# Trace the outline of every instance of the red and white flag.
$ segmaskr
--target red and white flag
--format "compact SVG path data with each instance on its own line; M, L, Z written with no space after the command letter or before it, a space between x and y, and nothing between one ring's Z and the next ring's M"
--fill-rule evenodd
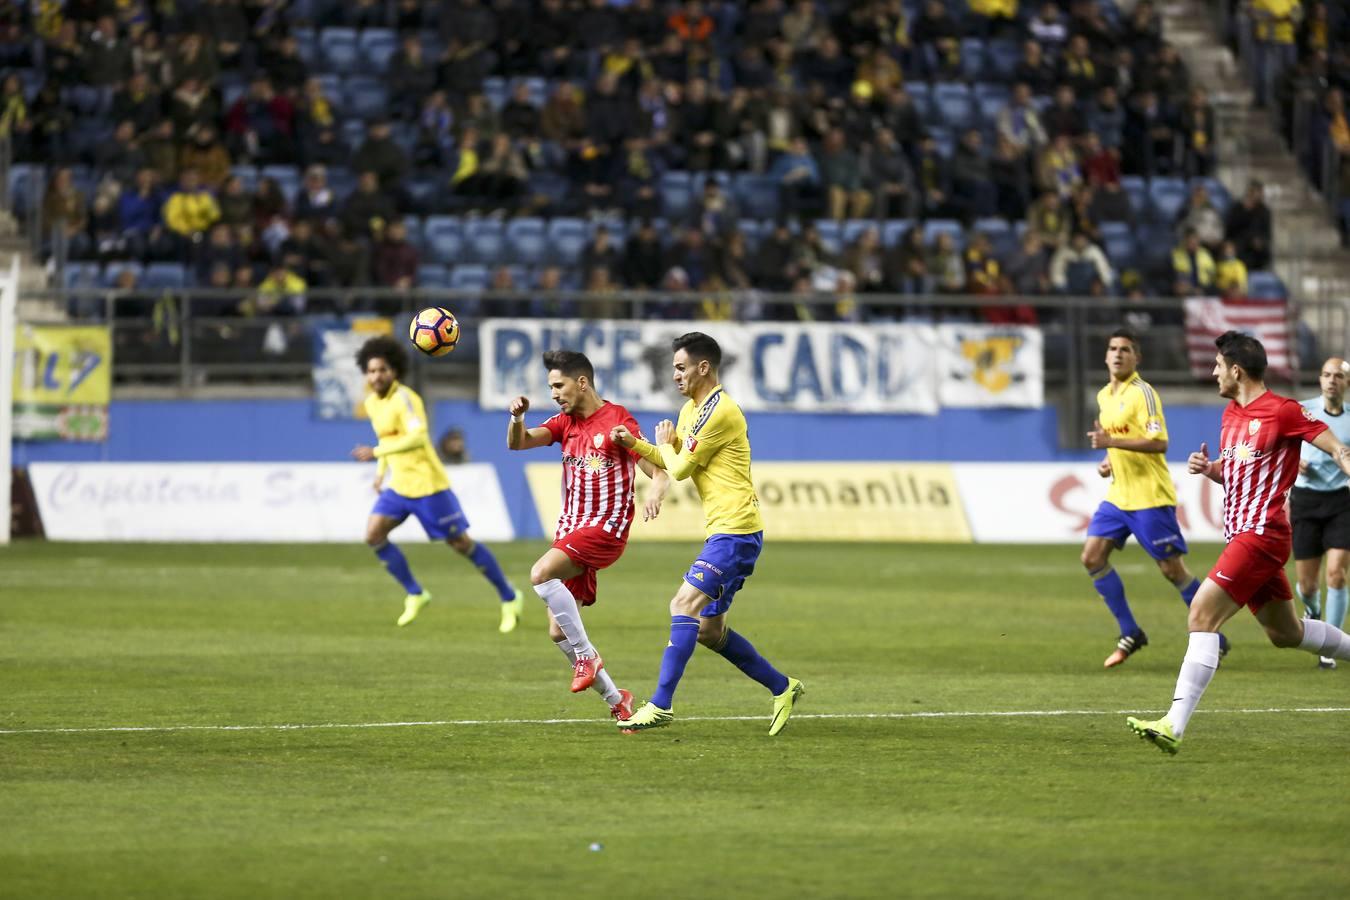
M1215 358L1215 339L1227 331L1234 330L1249 334L1259 340L1266 349L1270 373L1291 377L1296 363L1296 354L1288 318L1288 308L1285 302L1235 300L1203 297L1185 299L1185 326L1189 365L1194 378L1207 378L1212 374Z

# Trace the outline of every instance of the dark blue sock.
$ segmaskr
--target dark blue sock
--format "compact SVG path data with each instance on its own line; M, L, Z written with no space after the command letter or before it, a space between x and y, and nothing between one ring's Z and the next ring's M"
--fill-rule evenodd
M423 589L413 576L405 556L398 547L390 542L386 542L381 546L374 548L375 555L382 561L389 572L404 588L408 594L417 595L422 593Z
M1187 607L1189 608L1196 593L1200 587L1201 583L1198 579L1193 579L1188 585L1179 589L1181 597Z
M773 695L781 694L787 689L788 679L763 657L748 640L734 631L727 630L725 643L717 652L751 678L767 688Z
M469 558L478 569L497 590L502 601L507 602L514 599L515 591L505 578L495 557L488 548L477 542Z
M1114 569L1109 569L1106 574L1094 577L1094 585L1118 623L1120 634L1125 635L1133 634L1140 630L1133 617L1125 595L1123 583Z
M656 691L652 694L651 701L654 705L663 709L672 709L673 695L688 662L697 646L699 623L695 617L675 615L671 619L671 629L669 643L664 652Z

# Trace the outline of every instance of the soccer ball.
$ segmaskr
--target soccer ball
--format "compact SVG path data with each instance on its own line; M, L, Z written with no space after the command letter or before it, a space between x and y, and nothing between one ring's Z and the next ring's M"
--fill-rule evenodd
M460 337L460 327L455 317L449 310L439 307L430 307L422 310L415 315L410 323L409 330L410 341L422 352L433 357L443 356L454 350Z

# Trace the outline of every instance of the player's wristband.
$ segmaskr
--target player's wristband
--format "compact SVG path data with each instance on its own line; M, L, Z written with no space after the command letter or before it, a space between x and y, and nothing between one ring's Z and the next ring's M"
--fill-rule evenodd
M523 415L511 415L511 423L524 423Z

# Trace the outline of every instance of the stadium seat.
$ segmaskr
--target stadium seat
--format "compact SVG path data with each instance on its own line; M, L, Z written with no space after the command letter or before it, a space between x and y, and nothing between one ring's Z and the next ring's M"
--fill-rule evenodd
M546 261L548 246L545 222L541 219L531 217L514 219L507 224L505 232L505 240L509 257L517 263L533 266L542 264Z
M1137 228L1136 237L1136 261L1147 269L1153 270L1171 266L1171 256L1176 240L1172 227L1166 224L1147 223Z
M970 127L975 118L975 106L968 88L963 83L938 83L934 90L933 103L939 121L954 130L961 130Z
M1103 248L1114 268L1118 271L1137 266L1135 238L1131 226L1124 222L1102 222L1100 226L1103 242Z
M415 215L404 215L403 221L407 235L408 242L417 249L419 256L426 256L426 248L423 223L420 217Z
M771 233L774 225L770 220L762 222L755 219L741 219L737 224L737 231L742 235L748 252L752 254L756 252L765 235Z
M468 257L475 262L488 265L497 265L505 260L506 248L503 223L497 219L472 218L464 223L464 237Z
M960 222L955 220L937 219L930 219L924 222L924 243L931 246L937 235L945 233L952 236L955 247L959 250L964 250L964 233Z
M491 108L495 111L500 111L509 98L508 87L505 78L494 76L483 79L482 92Z
M777 218L779 210L779 191L777 182L769 176L751 173L740 173L735 179L735 195L744 214L759 219L768 220Z
M344 84L345 111L366 121L387 115L389 107L388 89L382 81L373 77L357 76L346 80Z
M844 248L843 241L843 229L841 223L827 219L820 219L814 223L822 245L829 253L836 256L842 253Z
M342 91L343 77L335 73L325 73L312 76L317 78L320 85L325 96L335 103L339 103L342 98Z
M1017 42L1009 40L994 40L987 43L985 56L987 77L999 81L1010 82L1017 65L1021 58L1022 52L1021 48Z
M395 32L391 29L377 28L367 28L361 32L358 39L361 55L370 71L382 75L388 70L390 61L398 48L398 40Z
M313 71L317 69L321 62L319 55L317 39L314 29L309 27L297 27L290 30L297 40L299 56L309 70ZM289 14L297 8L297 3L292 3L287 10Z
M1147 181L1143 177L1127 175L1121 178L1121 186L1129 198L1131 209L1136 221L1143 222L1149 218L1150 212Z
M1181 209L1189 199L1189 191L1184 181L1178 178L1159 177L1151 180L1149 184L1149 197L1152 207L1154 220L1161 223L1171 223L1175 221Z
M878 221L869 219L850 219L844 223L841 234L842 243L846 249L858 240L859 236L869 228L877 227L880 232Z
M558 264L570 267L578 264L588 239L587 229L584 221L576 218L561 217L553 219L549 224L547 234L552 260Z
M458 217L448 216L430 216L425 220L423 232L424 242L432 259L443 264L452 265L461 262L464 255L464 241L462 225Z
M1086 261L1076 261L1070 263L1065 269L1066 293L1072 295L1085 296L1090 294L1097 279L1097 269L1093 263Z
M157 262L149 265L143 272L140 279L140 286L149 289L179 289L185 287L188 282L187 271L183 264L174 262Z
M135 274L138 285L142 277L142 266L135 262L114 262L109 264L103 269L102 276L103 287L112 287L116 282L122 271L130 271Z
M67 262L62 273L62 282L65 289L98 288L100 280L100 265L95 262Z
M16 216L23 216L34 203L40 203L42 190L38 185L45 177L40 165L20 163L11 166L8 175L8 185L11 207Z
M1284 284L1279 277L1269 271L1254 271L1249 273L1248 280L1248 295L1250 299L1274 301L1284 301L1287 297L1287 292Z
M986 51L985 42L979 38L968 37L961 40L961 64L963 74L967 80L973 81L981 77L986 61Z
M1015 251L1017 247L1017 240L1009 224L1001 218L980 218L974 224L974 230L988 237L993 251L996 256L1003 258Z
M450 273L448 286L451 290L464 291L482 291L487 289L489 282L489 274L488 269L485 265L477 264L456 265Z
M341 73L351 73L359 70L360 62L356 31L351 28L332 27L323 29L318 35L318 44L321 51L322 65L326 70Z
M930 114L930 108L932 100L930 87L926 82L917 81L905 83L904 88L911 98L915 109L922 118L927 119Z
M555 211L562 208L567 202L571 189L571 183L566 177L560 174L548 172L537 172L530 175L528 186L529 194L538 197L543 197L547 199L551 208Z
M446 180L445 176L441 174L418 174L405 179L403 186L415 208L424 213L431 213L436 211L440 194L444 188Z
M355 189L357 177L350 169L334 167L328 169L327 176L328 183L334 194L340 202L345 200Z
M1225 185L1216 178L1208 177L1195 177L1190 179L1187 189L1193 189L1198 185L1204 185L1212 202L1221 215L1225 215L1231 203L1231 196Z
M930 126L928 130L928 136L934 140L938 154L949 161L953 155L955 148L955 138L951 129L944 126Z
M908 219L890 219L883 223L881 234L883 244L888 248L898 247L906 234L914 227L914 220Z
M417 271L417 285L421 287L445 289L450 287L450 280L449 269L444 265L437 263L425 263L419 265Z
M668 171L661 176L659 187L663 215L669 220L682 221L688 217L693 206L692 180L689 172L683 171Z
M345 119L340 123L339 132L341 140L354 154L365 139L367 128L366 123L360 119Z
M260 171L260 178L271 178L275 180L285 196L288 204L294 204L302 185L302 179L301 174L297 167L290 165L266 165Z
M529 94L529 101L533 106L541 108L546 104L550 89L548 81L541 77L528 77L521 79L516 79L513 85L521 81L526 83Z

